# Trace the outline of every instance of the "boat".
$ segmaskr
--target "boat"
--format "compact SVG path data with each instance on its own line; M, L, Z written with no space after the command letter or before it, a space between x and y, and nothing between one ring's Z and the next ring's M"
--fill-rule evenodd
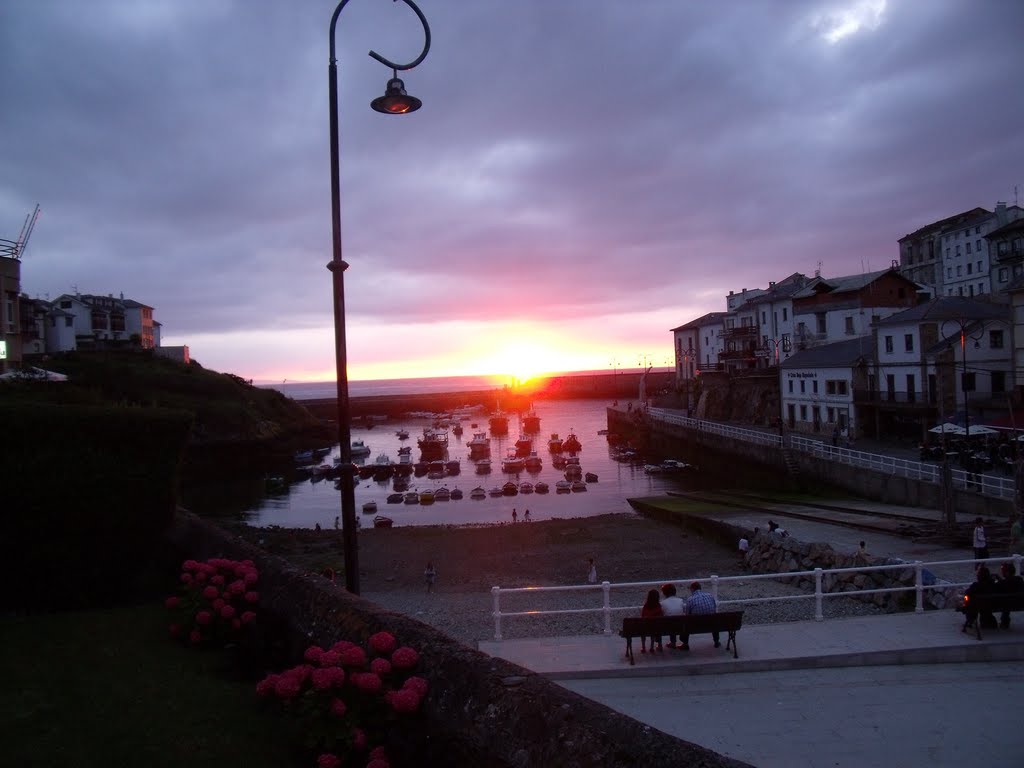
M507 482L501 487L502 495L507 496L514 496L518 494L519 490L517 485L514 482L510 481Z
M577 436L571 431L562 444L562 449L571 452L577 452L581 450L582 446Z
M476 462L476 474L486 474L491 472L491 463L490 459L481 459Z
M376 465L370 464L364 465L358 467L357 473L360 478L364 480L369 479L374 476L375 466Z
M393 472L393 468L389 455L382 453L375 458L373 465L373 470L372 475L373 479L378 481L391 479Z
M408 476L396 475L393 484L393 490L397 492L404 492L408 490L409 486L409 481Z
M430 428L424 428L423 436L417 440L423 458L428 459L441 458L447 450L448 446L448 435L446 431Z
M488 495L492 497L499 497L503 495L503 489L499 486L495 486L488 490Z
M534 492L534 487L532 483L527 481L525 481L519 484L519 493L524 494L529 494Z
M512 473L517 473L521 471L525 468L525 459L517 455L514 449L510 449L508 455L502 460L501 464L503 472Z
M449 501L451 498L451 494L450 490L446 487L440 487L433 492L434 500L437 501ZM421 497L421 504L422 502L422 495Z
M413 491L405 493L404 498L404 503L410 505L419 504L419 495L416 491Z
M458 488L452 488L450 494L450 498L453 500L458 500L462 499L464 494L462 490Z
M567 457L560 453L555 453L552 457L552 464L554 468L559 469L564 469L568 462Z
M583 473L579 464L568 464L565 469L564 475L567 480L573 481L582 479Z
M528 433L538 433L540 430L540 418L532 408L523 418L523 430Z
M490 440L485 432L475 432L473 438L466 442L469 449L471 457L478 457L485 456L490 454Z
M567 493L571 492L572 488L572 483L567 480L563 479L555 482L556 493Z
M403 429L396 430L396 434L400 440L405 440L409 438L410 434L407 429L401 428Z
M535 484L534 489L536 493L540 494L544 494L548 493L550 489L548 483L541 481Z
M374 518L373 522L375 528L391 528L393 525L393 520L388 517L379 515Z
M530 451L529 455L524 460L524 464L527 471L538 471L542 469L542 461L536 451Z
M455 423L452 427L452 433L457 436L462 436L464 429L460 423Z
M445 469L448 475L456 475L460 474L461 470L461 464L459 459L449 460L450 461L445 462Z
M517 455L524 457L528 455L532 449L532 439L525 435L520 435L515 444L515 448Z
M584 478L587 483L598 483L598 474L590 472L585 473Z
M430 490L425 490L419 494L419 503L422 505L430 505L434 503L435 499L434 493Z
M477 500L486 498L487 494L486 490L481 487L475 487L470 493L470 498Z
M371 451L369 447L361 440L355 440L351 442L350 455L353 458L366 457L370 455Z
M269 476L265 478L265 491L272 494L279 493L286 491L288 486L283 477L279 476Z
M552 433L548 441L548 445L550 453L558 453L562 451L563 447L563 440L559 437L558 433Z
M376 513L378 509L377 502L372 500L365 502L362 506L362 511L367 514Z
M411 446L401 446L398 450L398 455L401 456L407 456L407 455L411 456L412 448Z
M571 492L580 492L587 491L587 487L586 483L581 480L576 480L571 483Z
M388 495L386 501L390 504L401 504L404 500L404 494L400 492L396 492ZM366 511L364 508L364 512Z
M294 453L294 461L297 463L307 463L313 461L313 450L304 450L302 451L298 451Z
M498 411L490 415L488 420L491 434L499 436L508 434L508 417L503 413Z

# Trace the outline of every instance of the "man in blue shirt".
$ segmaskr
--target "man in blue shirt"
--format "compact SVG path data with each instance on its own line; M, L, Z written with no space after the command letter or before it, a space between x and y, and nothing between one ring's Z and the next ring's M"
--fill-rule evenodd
M717 605L713 596L703 591L699 582L694 581L690 585L691 595L686 601L685 611L687 615L715 614L717 610ZM715 648L720 648L720 635L717 631L712 633ZM688 639L689 635L682 635L682 650L689 650Z

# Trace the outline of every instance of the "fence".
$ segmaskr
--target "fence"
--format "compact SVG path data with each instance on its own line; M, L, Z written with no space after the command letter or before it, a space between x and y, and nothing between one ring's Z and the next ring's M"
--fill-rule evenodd
M795 435L784 438L777 434L692 418L668 409L650 408L647 412L648 417L665 423L746 442L782 448L787 446L795 451L806 453L815 457L901 477L937 484L941 483L942 467L938 465L859 451L826 443L816 439ZM999 498L1013 499L1017 490L1014 479L950 468L952 487L965 490L973 490L987 496Z
M495 631L494 640L502 641L502 620L506 618L574 614L603 614L603 634L611 635L612 614L628 612L635 616L640 608L634 604L612 606L611 599L613 591L629 591L629 599L634 601L639 590L659 587L666 582L687 584L695 580L710 584L710 591L720 608L751 604L806 600L814 600L816 621L824 620L822 606L824 599L914 591L915 595L915 612L924 612L924 593L929 590L944 591L968 586L971 582L947 582L932 578L932 583L926 583L925 573L930 567L968 564L973 567L981 563L1000 563L1012 560L1020 574L1024 555L1013 555L980 561L972 559L906 563L849 568L827 569L816 568L812 570L724 577L713 575L704 579L686 578L654 581L549 587L504 588L495 585L491 590ZM501 596L510 594L574 592L586 594L600 591L602 598L602 606L564 609L501 612ZM814 578L815 588L813 593L784 596L749 598L719 601L719 590L721 585L733 582L773 579L791 579L795 577ZM830 576L853 573L864 574L879 571L905 570L910 568L914 569L914 586L886 587L829 592L823 590L823 581Z

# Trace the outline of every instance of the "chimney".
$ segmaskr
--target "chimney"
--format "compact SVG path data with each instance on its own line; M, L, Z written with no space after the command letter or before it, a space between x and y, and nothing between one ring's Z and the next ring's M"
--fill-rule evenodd
M996 203L995 210L997 228L1005 225L1008 223L1007 218L1007 210L1005 201L1000 201Z

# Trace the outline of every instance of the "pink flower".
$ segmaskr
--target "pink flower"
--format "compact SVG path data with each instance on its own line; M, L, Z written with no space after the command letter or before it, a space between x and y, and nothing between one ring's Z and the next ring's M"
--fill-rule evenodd
M359 727L353 729L353 745L356 749L361 750L365 749L367 745L367 738L365 732Z
M326 667L323 671L328 675L335 687L340 687L344 685L346 677L345 671L339 667Z
M187 559L182 566L183 571L191 571L196 569L198 565L197 561L193 559Z
M244 600L250 603L254 603L258 602L259 598L259 593L255 591L249 591L244 593Z
M170 596L165 601L165 607L169 609L177 608L180 604L180 598L175 596Z
M313 687L317 690L326 690L332 687L333 681L333 676L330 669L326 668L319 668L312 671L311 679Z
M278 679L278 675L274 674L270 674L258 683L256 687L257 694L261 696L268 696L275 692L276 683Z
M390 768L390 763L385 759L375 758L370 760L367 764L366 768Z
M304 659L311 663L318 663L321 657L324 652L322 648L318 646L309 646L304 653Z
M387 702L396 713L411 713L416 711L419 707L421 698L415 690L411 689L403 689L398 691L389 691L385 698Z
M330 650L323 652L320 657L319 660L320 665L325 667L330 666L336 666L340 663L341 655L338 651Z
M185 572L180 575L180 580L183 584L190 585L193 581L193 574Z
M340 653L342 653L349 648L358 647L355 643L345 640L341 640L333 644L330 650L337 651Z
M193 628L190 633L189 638L190 642L194 645L198 645L202 640L202 634L198 628Z
M210 578L210 583L214 585L223 585L225 582L224 576L217 574Z
M363 691L371 693L377 693L383 688L383 682L378 674L371 672L355 673L350 676L350 680L354 683L356 687Z
M403 689L410 689L416 691L421 697L425 696L429 688L429 684L427 680L421 677L415 676L411 676L403 684Z
M396 669L410 669L416 666L418 662L419 656L415 650L409 647L402 647L395 650L391 658L391 662Z
M252 622L256 617L256 613L252 611L244 611L241 616L241 620L242 624L248 624Z
M200 584L204 584L207 580L207 575L205 571L200 570L195 574L194 581Z
M221 598L219 597L213 601L211 605L214 610L219 612L227 603Z
M342 663L346 666L359 667L364 667L367 662L367 656L365 651L359 646L354 645L341 651L340 655Z
M334 698L331 702L330 709L333 715L339 718L343 718L347 711L347 707L344 701L338 698Z
M368 643L371 650L378 654L384 655L389 654L397 647L397 642L394 636L390 632L382 631L370 636Z
M224 619L229 620L234 618L236 611L234 607L229 604L225 604L220 609L220 616Z
M330 753L325 753L318 756L317 761L317 768L339 768L342 764L338 756Z
M204 610L198 612L195 616L196 622L201 625L208 625L212 618L212 614L208 611Z
M279 675L274 685L274 690L277 696L283 699L287 700L297 697L301 691L301 681L290 675Z
M391 671L391 663L387 660L383 658L376 658L371 661L370 666L371 673L372 672L382 676L389 674Z
M258 573L254 570L249 570L244 572L243 580L246 585L250 586L258 581Z

